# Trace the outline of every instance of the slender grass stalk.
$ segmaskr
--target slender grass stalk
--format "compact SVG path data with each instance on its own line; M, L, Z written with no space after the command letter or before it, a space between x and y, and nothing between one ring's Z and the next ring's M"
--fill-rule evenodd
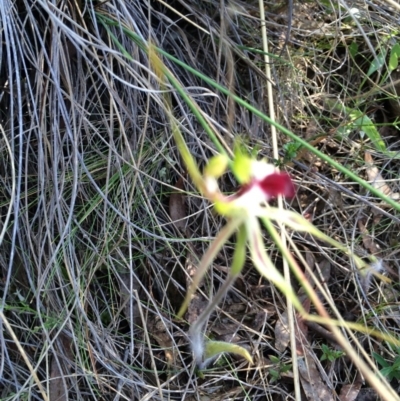
M269 118L276 123L275 114L275 106L273 89L272 84L271 64L270 60L266 26L265 21L264 0L259 0L260 17L262 21L261 29L265 66L265 70L267 78L266 87L267 85ZM292 357L292 366L295 395L296 400L301 401L301 396L300 379L299 374L296 344L296 334L294 318L295 311L292 303L290 297L287 297L286 300L291 353ZM273 156L275 160L279 160L279 150L276 126L275 125L271 125ZM289 266L287 258L283 257L283 264L284 276L288 286L291 287L291 278ZM280 230L281 234L280 243L282 248L286 249L286 227L282 224L280 224ZM278 196L278 207L281 211L284 209L284 205L282 196Z

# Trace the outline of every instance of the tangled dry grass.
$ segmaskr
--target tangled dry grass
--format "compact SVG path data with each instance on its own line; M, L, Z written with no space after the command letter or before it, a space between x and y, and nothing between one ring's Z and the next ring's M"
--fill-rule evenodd
M197 261L223 223L197 193L187 177L172 137L162 95L145 51L126 34L125 28L214 79L268 115L262 55L258 6L244 1L89 1L3 0L0 5L2 43L0 56L1 178L0 263L1 325L0 400L281 400L293 397L293 376L290 371L291 356L284 344L275 340L284 334L282 323L286 304L280 293L260 278L250 265L208 324L209 336L242 344L254 354L257 363L250 367L242 360L223 356L201 377L194 372L187 337L187 323L174 319ZM353 1L363 18L353 18L346 7L320 0L314 3L295 4L290 44L272 66L278 121L366 179L377 168L394 196L398 190L398 110L396 76L377 70L365 79L372 60L399 41L398 10L383 1ZM282 163L296 179L299 194L290 206L308 216L319 229L344 243L360 255L372 252L384 260L384 272L393 282L374 280L366 287L343 255L301 233L292 237L311 270L318 274L343 317L392 333L399 333L399 289L398 284L399 216L342 175L301 148L290 154L288 139L280 137ZM201 79L166 59L167 66L196 102L207 121L219 133L221 142L232 148L235 137L241 137L262 156L271 157L270 126L208 86ZM315 384L317 389L329 389L329 399L346 401L343 389L349 386L374 396L346 356L323 363L321 344L337 349L337 344L321 326L308 326L311 351L322 384ZM215 150L186 103L170 88L174 112L191 151L201 166ZM227 246L216 260L186 319L192 321L225 277L233 252ZM267 3L267 25L273 51L278 55L286 38L287 8ZM350 112L345 107L360 110L374 120L389 153L378 151L368 136L345 124ZM397 355L385 342L359 332L358 337L367 354L380 353L389 363ZM265 241L278 267L282 263L274 243ZM222 184L227 192L235 190L236 183L229 175ZM365 151L372 152L373 162L365 163ZM104 16L119 24L105 24ZM328 99L340 99L340 108ZM391 384L399 391L395 378Z

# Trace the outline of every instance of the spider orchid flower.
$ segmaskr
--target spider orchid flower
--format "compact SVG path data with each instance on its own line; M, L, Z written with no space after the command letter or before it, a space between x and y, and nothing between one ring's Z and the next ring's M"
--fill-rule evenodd
M275 267L265 251L261 230L258 219L271 212L265 206L268 201L279 196L293 197L295 193L295 187L289 175L278 171L275 166L264 161L254 160L238 151L231 166L232 170L240 184L240 189L234 194L227 196L220 191L217 180L225 172L228 165L228 159L222 155L212 158L205 169L202 184L202 190L205 196L213 203L217 212L227 218L228 222L220 232L203 257L197 271L178 316L182 316L187 307L194 292L200 283L212 261L222 247L233 233L237 231L237 239L231 268L227 279L191 328L190 333L192 348L197 366L203 368L220 352L232 352L241 355L251 362L251 357L245 349L227 343L204 341L204 327L208 318L217 305L222 299L242 271L246 256L246 247L250 250L251 257L257 269L266 277L282 288L286 285L282 276Z
M241 154L236 156L233 166L233 170L241 184L240 189L234 194L230 196L226 196L221 193L218 188L217 179L225 170L227 162L224 156L216 156L209 164L206 169L205 174L206 195L213 201L217 212L223 215L233 217L243 216L243 218L254 217L263 215L263 205L272 199L281 195L285 197L290 198L295 195L295 188L290 176L286 173L277 171L276 167L264 161L259 161L251 159Z
M224 342L205 340L205 327L210 315L232 286L243 269L248 249L254 265L261 275L268 280L286 295L291 301L298 311L304 311L302 306L292 287L287 283L282 274L276 267L267 253L259 220L262 219L276 244L279 245L279 235L270 222L276 221L296 231L307 232L346 252L345 248L341 244L322 233L301 215L292 211L269 206L268 201L281 195L288 198L295 196L295 188L290 176L286 173L278 171L275 166L264 161L256 161L237 150L230 167L240 185L240 189L234 194L227 196L220 191L218 184L218 178L224 174L228 166L228 158L222 155L212 158L205 169L202 178L198 172L197 178L198 186L206 197L213 203L217 212L226 217L227 223L220 231L202 258L178 315L182 317L187 308L194 293L218 253L231 236L236 232L235 248L232 260L231 268L225 281L196 321L192 324L189 332L195 363L201 369L205 368L219 353L234 353L240 355L252 363L252 359L248 351L242 347ZM360 258L352 255L357 267L362 268L366 265ZM290 257L287 251L285 257Z

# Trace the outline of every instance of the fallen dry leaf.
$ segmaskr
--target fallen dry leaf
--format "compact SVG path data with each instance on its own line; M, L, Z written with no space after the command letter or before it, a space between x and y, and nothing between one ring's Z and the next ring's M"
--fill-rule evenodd
M361 219L358 220L358 225L361 233L363 244L366 250L368 250L371 254L376 255L381 251L380 249L373 239L368 230Z
M252 323L251 325L253 330L254 330L257 332L261 331L266 322L266 321L268 317L268 311L269 310L266 309L258 311L252 321Z
M344 206L343 203L342 192L332 187L328 187L329 195L328 201L326 206L330 205L328 206L330 207L334 206L338 209L343 210Z
M65 377L68 376L67 372L63 372L61 368L61 358L59 358L55 355L53 355L50 368L49 393L49 401L69 401L68 388ZM61 333L57 342L57 348L59 348L59 353L63 355L67 359L73 361L73 356L71 350L71 339L65 335Z
M329 282L331 275L331 263L328 259L324 259L316 266L318 267L319 277L322 282L325 283Z
M304 357L298 359L298 364L300 376L300 380L303 389L306 396L309 401L334 401L333 390L329 389L324 383L314 360L310 352L308 347L304 347Z
M49 400L62 401L68 401L68 391L65 383L63 378L63 374L59 366L59 360L53 356L50 369Z
M288 315L286 310L284 313L282 313L279 319L276 323L274 332L275 334L275 348L279 351L283 352L288 346L290 341L290 335L288 323ZM303 355L303 342L306 341L308 330L308 328L303 318L297 313L295 313L295 323L296 349L298 355ZM306 312L309 312L311 303L310 299L306 296L302 295L299 298Z
M192 298L189 304L187 311L185 315L185 318L190 325L194 323L205 309L208 305L208 301L200 294L199 293L195 293Z
M133 325L137 324L140 317L140 313L137 305L137 301L134 297L132 300L132 295L136 289L139 293L140 289L140 285L135 275L133 275L127 271L128 272L121 272L118 277L120 293L124 314L127 320L133 324ZM133 322L131 321L133 318Z
M166 324L167 324L165 319L161 319L160 316L149 315L146 322L147 328L149 333L157 342L164 352L168 367L173 367L175 368L180 366L180 360L176 353L175 347L173 345L173 341L171 335L172 327L167 327Z
M361 389L355 401L375 401L379 400L379 398L376 392L373 388L365 388Z
M297 355L304 355L304 346L308 344L307 336L308 334L308 327L306 323L299 313L296 313L295 316L296 345ZM299 298L305 311L309 314L311 304L311 300L306 296L299 297Z
M315 258L313 252L312 252L307 248L306 247L305 255L305 259L308 266L311 271L313 271L315 266ZM308 280L309 280L309 276L307 270L305 274L307 279Z
M216 333L217 335L222 337L225 336L232 336L236 335L239 326L237 323L233 323L225 322L225 320L223 320L216 322L212 327L212 332ZM225 339L221 340L224 341L228 341Z
M358 396L359 395L362 384L362 378L360 374L358 374L354 382L349 384L344 385L341 389L339 397L341 401L355 401Z
M400 193L393 193L390 187L387 185L385 180L380 173L378 168L374 164L372 156L369 152L365 152L365 160L367 167L366 171L368 179L373 187L379 190L384 194L390 197L395 200L400 199Z
M178 180L175 186L178 191L174 192L170 195L169 204L169 211L170 217L172 221L176 228L182 231L181 232L185 233L186 225L186 221L187 215L186 211L185 196L183 192L184 186L184 180L182 175Z
M282 352L287 348L290 341L290 333L288 327L288 316L286 310L279 318L276 323L274 333L275 331L275 347L278 351Z

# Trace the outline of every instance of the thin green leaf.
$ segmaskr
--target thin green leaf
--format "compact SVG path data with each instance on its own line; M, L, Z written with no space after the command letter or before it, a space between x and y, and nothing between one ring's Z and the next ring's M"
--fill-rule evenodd
M327 99L326 102L332 109L339 113L343 113L348 119L350 121L341 126L337 131L340 134L347 137L349 133L355 130L362 131L366 134L371 141L373 146L378 150L385 154L388 153L386 145L381 136L375 125L369 117L363 112L356 108L350 108L345 106L337 101L332 101L331 99Z
M388 366L380 370L381 374L385 377L389 377L389 379L393 378L393 373L395 373L392 366Z
M272 383L280 378L280 372L277 370L271 368L271 369L268 370L269 373L272 377L271 383L272 381Z
M270 359L272 363L278 364L280 363L280 359L277 357L273 355L270 355L269 358Z
M288 365L283 365L281 368L281 372L284 373L285 373L291 370L292 369L292 365L290 364L286 364Z
M379 54L377 54L373 61L372 61L369 69L367 73L367 75L368 77L374 73L375 72L379 70L383 67L385 63L386 53L387 53L386 50L382 50Z
M356 42L352 42L349 47L349 51L350 55L354 58L358 53L358 46Z
M365 133L371 141L374 147L381 152L386 154L387 150L386 145L381 136L375 125L369 117L357 109L353 109L349 114L352 121L346 125L350 130L359 130L365 132Z
M392 48L390 54L388 67L390 72L396 70L398 66L398 62L400 55L400 44L396 42L396 43Z
M378 362L381 367L387 367L390 365L387 362L382 356L375 352L373 352L373 356L377 362Z

